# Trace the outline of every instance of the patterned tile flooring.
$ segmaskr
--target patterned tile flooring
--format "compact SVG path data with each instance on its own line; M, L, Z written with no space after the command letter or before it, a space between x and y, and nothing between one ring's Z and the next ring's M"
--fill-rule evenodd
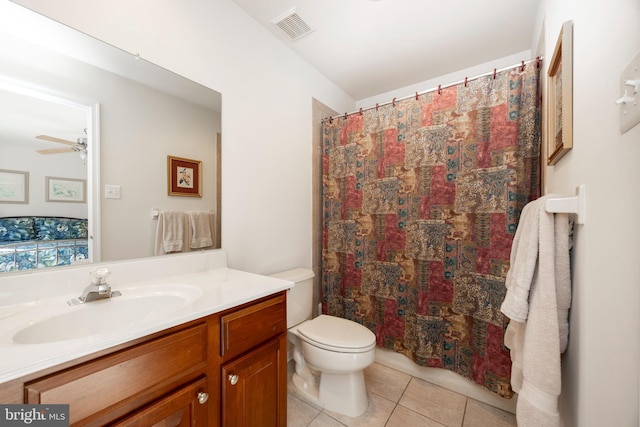
M513 427L517 426L514 414L496 408L377 363L375 363L365 370L365 378L369 399L369 408L362 416L355 418L345 416L318 408L304 401L291 381L292 366L290 363L288 391L288 427L386 427L412 427L416 426L435 427Z

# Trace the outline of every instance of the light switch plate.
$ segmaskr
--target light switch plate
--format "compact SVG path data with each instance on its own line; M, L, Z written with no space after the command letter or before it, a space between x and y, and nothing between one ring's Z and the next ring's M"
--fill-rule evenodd
M105 185L105 198L114 199L120 199L120 190L122 188L118 185Z
M638 52L629 65L622 72L620 80L620 95L626 93L628 97L634 98L633 101L622 103L620 106L620 127L621 133L625 133L639 123L640 123L640 91L635 92L635 86L627 84L629 80L633 81L640 82L640 52Z

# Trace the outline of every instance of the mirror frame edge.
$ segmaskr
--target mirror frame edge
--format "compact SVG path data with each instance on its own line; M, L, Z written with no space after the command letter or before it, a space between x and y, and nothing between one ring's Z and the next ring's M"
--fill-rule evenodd
M87 131L89 147L87 159L87 186L90 190L87 195L88 238L89 246L89 263L96 263L101 261L101 201L102 195L101 191L100 149L100 105L97 101L88 106L87 117L88 130Z

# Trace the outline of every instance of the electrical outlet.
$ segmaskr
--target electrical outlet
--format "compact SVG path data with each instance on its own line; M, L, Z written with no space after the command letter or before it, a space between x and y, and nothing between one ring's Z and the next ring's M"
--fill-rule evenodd
M622 72L620 80L620 88L622 96L617 102L620 106L620 127L621 133L625 133L640 122L640 52L638 52L629 65Z
M105 185L105 198L112 199L120 199L120 193L121 187L118 185Z

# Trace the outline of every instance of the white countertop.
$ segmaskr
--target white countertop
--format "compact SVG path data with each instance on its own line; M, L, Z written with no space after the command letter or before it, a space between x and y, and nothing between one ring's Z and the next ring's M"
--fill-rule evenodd
M47 309L55 306L58 313L66 313L79 307L88 311L92 308L90 304L101 303L108 300L91 302L72 307L67 306L66 301L78 297L77 293L53 296L38 300L0 306L0 383L14 379L120 344L187 322L213 314L293 287L293 283L279 279L240 271L223 267L187 274L183 274L126 285L121 288L112 285L113 290L122 291L121 301L126 300L128 291L130 302L133 296L165 286L182 285L189 290L189 297L183 305L153 319L136 319L133 323L109 329L100 324L102 332L84 337L36 344L21 344L14 341L15 333L31 324L46 319ZM108 322L110 321L96 317L95 322ZM33 316L25 314L33 312Z

